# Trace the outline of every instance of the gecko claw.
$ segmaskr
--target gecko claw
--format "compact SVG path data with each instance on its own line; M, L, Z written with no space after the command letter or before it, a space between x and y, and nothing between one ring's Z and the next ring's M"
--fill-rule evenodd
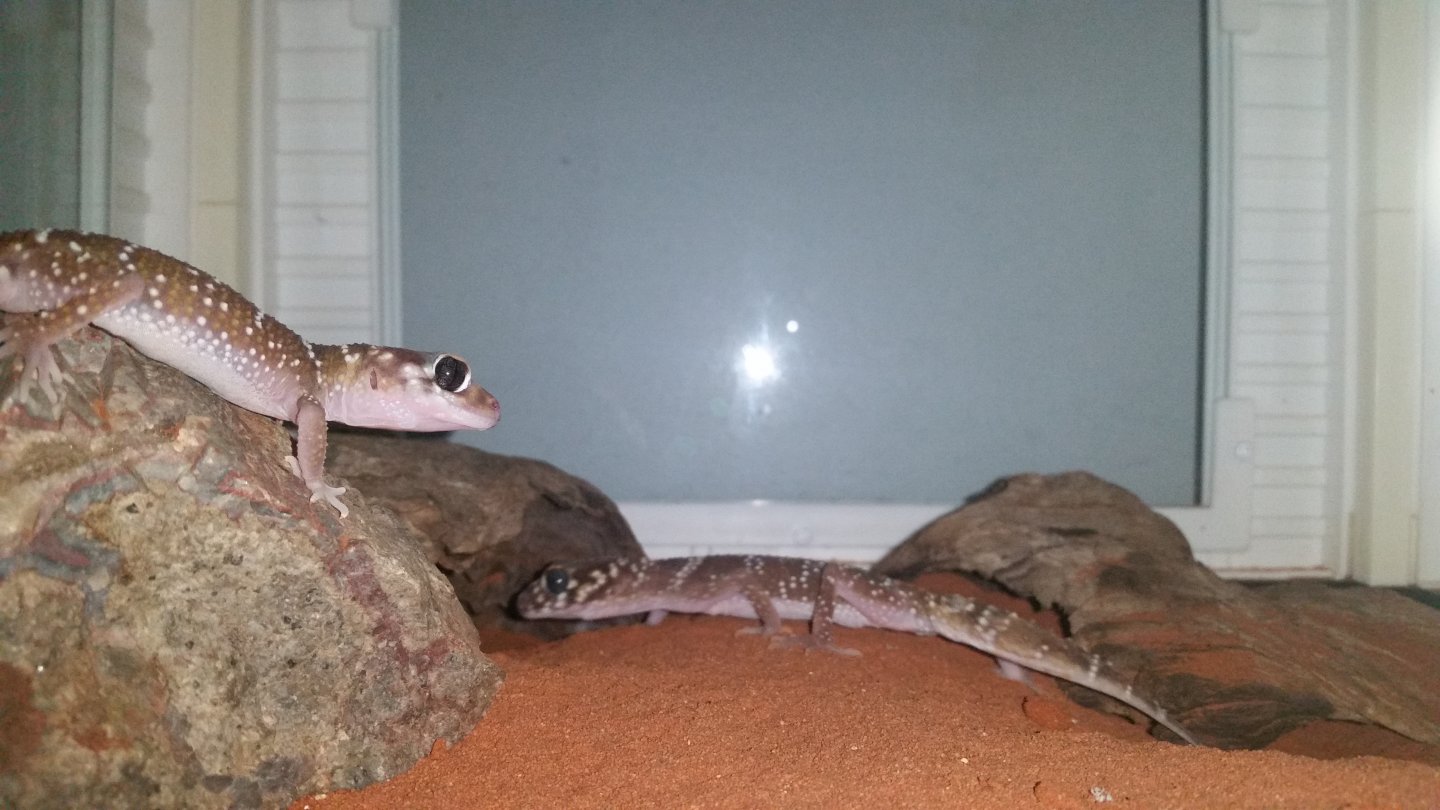
M332 487L320 481L308 484L312 490L311 503L316 503L323 498L329 505L337 510L341 518L347 517L349 510L338 498L348 490L344 487Z

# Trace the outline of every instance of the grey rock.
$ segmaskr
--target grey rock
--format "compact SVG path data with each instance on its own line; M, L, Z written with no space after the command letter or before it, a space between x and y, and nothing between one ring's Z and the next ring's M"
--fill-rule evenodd
M0 785L0 807L272 807L309 793L359 787L400 773L429 752L435 740L457 741L479 721L501 679L448 585L404 525L350 493L348 519L309 499L309 492L282 464L291 444L281 424L232 406L185 376L92 329L60 344L60 361L71 373L60 404L6 402L0 417Z
M390 507L423 538L427 555L449 578L463 604L477 624L551 639L572 632L584 623L522 621L510 615L509 601L550 562L645 554L613 501L592 485L549 464L532 459L495 454L425 436L396 437L372 433L341 433L332 435L330 468L366 493L367 500Z
M1062 609L1075 640L1134 676L1136 685L1206 743L1227 748L1257 748L1312 720L1333 719L1377 724L1424 743L1440 743L1440 612L1384 590L1310 582L1254 587L1224 580L1193 558L1188 542L1175 525L1126 490L1085 472L1054 475L1018 475L1003 479L961 507L923 527L874 565L884 575L908 577L929 571L962 571L993 580L1020 594ZM1086 698L1082 688L1062 684L1079 700Z

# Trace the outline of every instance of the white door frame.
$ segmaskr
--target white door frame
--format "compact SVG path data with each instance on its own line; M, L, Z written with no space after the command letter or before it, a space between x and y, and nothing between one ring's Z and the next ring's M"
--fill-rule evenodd
M1421 311L1422 349L1418 543L1413 576L1421 585L1440 587L1440 0L1427 2L1425 90L1422 102L1424 115L1423 138L1419 152L1423 169L1420 210L1422 240L1422 306Z

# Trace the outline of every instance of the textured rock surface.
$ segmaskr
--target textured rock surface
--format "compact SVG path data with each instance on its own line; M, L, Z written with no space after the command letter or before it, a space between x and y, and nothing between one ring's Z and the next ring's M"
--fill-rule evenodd
M1261 747L1287 731L1321 718L1375 723L1422 742L1440 743L1440 612L1392 593L1304 582L1256 588L1225 581L1195 560L1179 529L1127 491L1083 472L1050 476L1022 475L1008 478L917 532L875 565L876 570L902 578L928 571L953 570L978 574L1063 611L1075 640L1113 661L1202 740L1223 747Z
M359 786L400 772L427 753L436 739L457 740L479 720L500 680L452 592L404 528L351 493L349 519L308 501L309 492L282 464L290 443L280 424L231 406L178 372L140 357L123 344L88 328L60 346L62 364L73 373L60 408L38 400L0 412L0 780L0 807L273 807L303 793Z
M550 638L568 634L577 624L568 622L526 622L511 618L506 611L511 598L551 562L613 556L644 556L641 548L614 503L592 485L541 461L490 453L425 437L391 437L368 433L333 434L330 468L367 494L369 499L392 508L424 538L428 556L446 573L464 605L479 624Z

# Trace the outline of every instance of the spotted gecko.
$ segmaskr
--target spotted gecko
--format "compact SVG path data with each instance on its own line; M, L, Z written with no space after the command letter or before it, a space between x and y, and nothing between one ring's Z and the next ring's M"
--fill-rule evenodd
M368 345L313 345L222 282L189 265L154 250L108 236L57 230L0 233L0 311L6 313L0 333L0 358L15 357L20 372L15 401L23 404L35 383L54 403L63 377L50 348L88 322L120 338L149 357L177 368L242 408L297 424L296 454L285 459L290 470L307 484L313 503L322 499L345 517L349 511L339 498L346 488L329 486L324 479L327 419L354 426L416 431L487 429L500 419L497 399L472 381L470 367L456 355Z
M657 623L669 612L701 613L758 619L762 624L751 631L773 636L781 632L781 620L810 620L811 634L777 642L857 655L834 644L832 625L879 628L925 635L936 634L995 656L1008 677L1020 676L1023 667L1077 683L1118 700L1146 714L1190 744L1197 744L1196 739L1151 701L1135 693L1130 685L1098 656L1009 611L954 595L941 595L856 568L817 560L766 556L720 555L656 560L615 558L570 565L551 565L516 597L516 609L525 619L598 619L649 612L649 623Z

